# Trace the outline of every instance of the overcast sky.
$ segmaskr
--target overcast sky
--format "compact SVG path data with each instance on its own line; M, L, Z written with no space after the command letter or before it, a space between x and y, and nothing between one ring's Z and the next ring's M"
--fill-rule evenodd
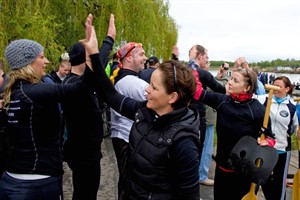
M179 46L180 60L188 60L188 52L191 47L196 44L202 45L208 49L208 53L210 60L218 60L233 61L240 56L245 56L248 62L267 61L274 60L278 58L282 59L293 58L300 61L300 0L169 0L169 13L175 20L179 28L179 33L177 46Z

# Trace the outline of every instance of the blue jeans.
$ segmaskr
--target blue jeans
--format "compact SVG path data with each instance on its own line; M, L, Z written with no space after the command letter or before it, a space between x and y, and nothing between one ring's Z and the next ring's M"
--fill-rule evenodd
M34 180L24 180L16 179L10 176L4 172L0 181L0 199L3 200L12 200L10 199L17 200L63 200L62 177L63 176L55 177L51 177L42 179Z
M206 128L204 144L200 162L199 171L199 177L200 181L203 181L208 178L208 174L211 163L213 150L214 129L214 125L213 124L211 125L207 125Z

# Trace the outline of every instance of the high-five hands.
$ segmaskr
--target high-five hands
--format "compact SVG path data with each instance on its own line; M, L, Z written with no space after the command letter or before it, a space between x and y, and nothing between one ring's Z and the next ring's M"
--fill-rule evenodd
M88 58L87 61L89 60L89 56L93 54L99 53L98 45L98 41L96 35L94 27L92 23L93 23L93 18L92 14L89 14L86 20L85 25L85 39L80 40L81 44L83 44L85 48L86 52L86 58Z
M86 55L86 63L90 68L92 71L91 65L92 67L91 62L90 55L94 54L99 53L98 41L97 39L95 30L93 24L93 15L91 14L89 14L86 20L85 25L85 39L80 40L80 43L85 47ZM114 40L115 40L116 34L116 29L114 21L114 16L112 13L110 16L109 26L108 29L107 36L109 36Z

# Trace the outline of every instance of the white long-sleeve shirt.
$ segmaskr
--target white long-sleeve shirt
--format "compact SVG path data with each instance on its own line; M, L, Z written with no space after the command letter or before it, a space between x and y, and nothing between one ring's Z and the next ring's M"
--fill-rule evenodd
M148 83L134 75L126 75L126 76L119 80L115 85L116 90L120 93L126 96L134 99L139 101L143 101L146 100L145 95L145 90L148 85ZM133 121L121 115L117 112L115 110L111 109L111 138L116 137L122 139L128 143L129 141L129 135L133 122Z

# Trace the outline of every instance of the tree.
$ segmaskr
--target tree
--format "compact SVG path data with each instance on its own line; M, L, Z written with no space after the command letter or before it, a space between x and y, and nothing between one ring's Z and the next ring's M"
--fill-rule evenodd
M42 44L45 48L45 54L52 64L48 69L49 71L57 68L59 57L62 52L68 51L69 47L80 39L84 37L84 23L88 13L94 14L94 23L99 41L101 41L106 36L110 13L114 13L117 32L117 37L115 42L114 51L126 42L133 41L142 43L146 52L147 56L155 55L163 60L170 58L172 46L177 43L178 31L177 26L173 18L168 15L169 8L168 1L160 0L145 0L141 1L137 0L66 0L62 1L56 0L14 0L6 1L0 0L0 25L2 30L0 40L0 52L3 56L5 48L11 40L25 38L34 40Z

